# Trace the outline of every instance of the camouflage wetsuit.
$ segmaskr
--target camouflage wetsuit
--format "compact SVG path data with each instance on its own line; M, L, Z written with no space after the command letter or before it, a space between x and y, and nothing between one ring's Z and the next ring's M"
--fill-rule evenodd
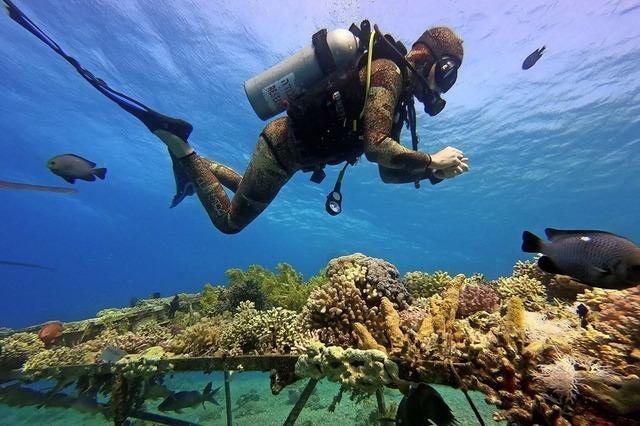
M226 166L193 153L179 160L196 187L198 195L214 226L224 233L237 233L249 224L266 208L286 182L301 168L293 134L292 125L288 116L271 121L264 129L259 138L252 158L243 176ZM437 182L428 166L430 159L427 154L406 148L399 143L399 132L391 136L395 111L403 90L403 78L400 70L394 62L386 59L377 59L372 62L371 83L368 101L363 118L364 142L363 152L368 160L378 163L381 179L387 183L406 183L427 178ZM364 93L365 69L360 71L361 86ZM223 186L236 193L230 201Z

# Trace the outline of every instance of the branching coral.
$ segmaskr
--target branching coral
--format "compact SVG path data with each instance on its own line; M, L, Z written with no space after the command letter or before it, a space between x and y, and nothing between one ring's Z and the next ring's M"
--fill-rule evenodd
M257 311L253 302L242 302L232 320L223 327L219 339L220 345L222 349L234 355L256 353L269 353L273 352L288 353L295 351L297 343L304 340L303 327L299 324L298 313L280 308L273 308L266 311Z
M95 354L80 347L71 348L69 347L62 346L54 349L46 350L40 352L30 357L24 365L23 368L25 372L33 369L37 369L49 367L53 367L69 365L81 365L94 362Z
M35 333L16 333L0 341L0 369L12 369L20 367L29 358L44 350L44 344Z
M502 277L497 280L497 291L501 299L508 300L512 297L517 296L522 300L526 309L532 311L538 311L543 309L546 297L545 289L541 282L533 278L525 276L514 276L510 277Z
M384 325L380 313L380 304L383 297L387 297L397 311L407 310L412 300L400 278L397 269L389 263L380 259L371 258L361 254L355 254L334 259L328 265L326 274L328 282L312 291L303 312L303 320L308 328L319 331L322 341L329 344L340 345L353 345L358 342L353 334L353 324L359 322L372 332L376 340L384 342L386 338L383 334Z
M412 296L416 298L422 297L427 298L439 293L445 288L452 278L448 273L441 271L437 271L432 274L418 271L406 273L404 277L407 289Z
M153 322L150 322L145 324L138 326L135 331L130 331L120 334L115 329L108 329L103 332L94 339L84 344L83 347L90 351L97 352L108 346L116 347L130 354L139 353L150 347L162 344L170 338L171 334L169 330Z
M166 345L169 351L179 354L194 356L208 356L212 355L219 350L219 341L224 321L221 317L206 318L200 322L189 327L171 339Z

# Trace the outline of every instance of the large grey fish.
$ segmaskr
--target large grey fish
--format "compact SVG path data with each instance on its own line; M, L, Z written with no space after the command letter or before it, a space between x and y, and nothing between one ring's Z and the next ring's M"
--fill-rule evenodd
M210 381L202 392L194 391L184 391L173 393L166 398L158 407L159 410L164 412L169 411L173 411L180 413L182 409L193 407L200 404L204 407L204 403L208 401L216 405L219 405L214 396L220 388L219 387L212 391L212 384Z
M585 230L560 230L548 228L544 230L549 242L544 241L526 230L523 234L522 251L543 254L538 260L538 265L543 271L554 274L567 275L587 285L611 289L624 289L640 284L640 248L632 242L620 236L603 231Z
M542 48L537 49L529 55L527 57L523 62L522 67L523 70L526 70L532 67L541 57L546 47L547 46L543 46Z
M47 167L55 174L61 177L69 183L75 183L76 178L87 181L96 181L96 176L102 180L105 180L107 169L105 168L96 168L96 163L92 162L74 154L66 154L52 157L47 163Z

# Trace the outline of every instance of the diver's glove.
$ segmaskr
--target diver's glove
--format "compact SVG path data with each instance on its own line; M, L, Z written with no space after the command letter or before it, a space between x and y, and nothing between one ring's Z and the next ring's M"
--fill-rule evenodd
M434 176L439 179L446 179L453 178L468 171L469 169L468 162L468 158L463 157L458 165L452 166L445 169L434 170L433 173Z
M442 170L457 166L461 163L464 158L464 154L458 149L449 146L431 156L431 163L429 164L429 168L438 170Z
M195 194L195 188L181 164L178 158L171 153L171 149L169 152L172 161L174 176L176 187L176 193L173 198L170 208L177 206L185 197Z

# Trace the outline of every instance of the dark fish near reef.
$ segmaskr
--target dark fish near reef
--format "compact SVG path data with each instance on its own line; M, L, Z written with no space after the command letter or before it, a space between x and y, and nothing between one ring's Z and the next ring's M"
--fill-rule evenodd
M105 180L107 169L105 168L96 168L96 163L92 162L74 154L65 154L51 158L47 163L47 167L55 174L61 177L68 182L74 184L76 179L79 179L87 181L96 181L96 176L102 180Z
M180 300L178 295L176 294L169 304L168 317L170 318L174 318L175 314L178 310L180 306Z
M523 233L522 251L543 254L538 260L538 265L543 271L553 274L566 275L587 285L611 289L624 289L640 284L640 248L632 242L620 236L603 231L585 230L559 230L548 228L544 230L549 242L543 241L535 235L527 231Z
M47 186L20 183L4 181L0 181L0 189L28 190L31 191L39 191L59 193L77 193L78 189Z
M430 422L438 426L448 426L459 425L449 406L438 392L430 385L424 383L420 383L416 386L411 387L408 394L403 397L398 407L395 421L396 425L407 426L421 426L431 424Z
M194 391L184 391L173 393L166 398L158 407L159 410L164 412L169 411L173 411L180 413L182 409L193 407L200 404L204 407L204 403L208 401L216 405L219 405L214 396L220 388L219 387L212 391L212 384L210 381L202 392Z
M543 47L536 50L529 55L524 61L522 65L522 69L525 70L530 69L541 57L546 47L547 46L543 46Z
M116 347L112 346L107 346L100 352L100 358L101 362L106 363L115 363L127 355L127 352Z

